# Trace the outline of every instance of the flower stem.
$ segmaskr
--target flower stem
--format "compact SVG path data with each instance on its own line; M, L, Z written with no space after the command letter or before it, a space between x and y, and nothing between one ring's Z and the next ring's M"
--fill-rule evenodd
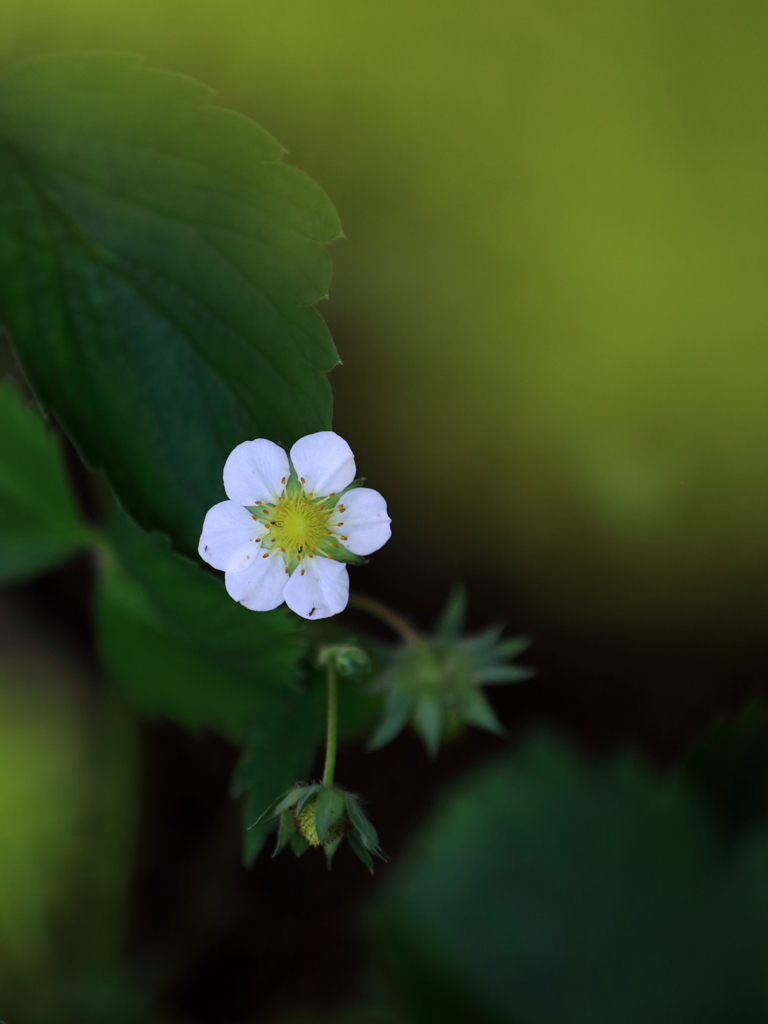
M326 753L322 785L330 788L333 784L335 768L337 744L338 696L336 669L332 659L329 659L327 670L327 728Z
M383 622L388 625L406 641L423 643L423 636L401 616L378 600L369 596L356 593L352 593L349 599L349 606L365 611L378 618Z

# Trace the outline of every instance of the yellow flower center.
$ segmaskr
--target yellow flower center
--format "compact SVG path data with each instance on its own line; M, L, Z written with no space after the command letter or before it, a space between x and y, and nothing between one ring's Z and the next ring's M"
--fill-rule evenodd
M315 549L327 532L326 514L316 505L309 501L303 492L297 497L280 501L271 513L269 536L275 544L288 554L298 558L304 553Z

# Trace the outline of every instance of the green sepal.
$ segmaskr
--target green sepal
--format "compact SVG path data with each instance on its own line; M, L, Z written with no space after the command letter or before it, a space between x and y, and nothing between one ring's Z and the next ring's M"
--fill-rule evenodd
M263 504L258 506L245 506L246 510L250 512L254 516L263 523L268 523L270 520L270 516L273 510L268 506Z
M303 788L303 789L296 805L296 814L300 814L308 799L321 789L319 783Z
M374 873L374 868L372 859L367 849L365 848L354 830L348 833L348 839L351 847L355 854L359 858L372 874Z
M350 837L355 833L365 849L384 860L388 859L379 846L378 836L374 827L364 814L356 798L351 794L345 794L346 806L354 832L349 832Z
M388 697L383 717L370 737L366 746L369 751L377 750L391 742L403 729L412 715L415 705L414 698L408 694L393 690Z
M295 820L292 812L289 808L282 811L280 815L280 821L278 835L275 849L273 854L273 858L277 856L285 847L296 830Z
M354 554L341 543L334 547L330 537L328 537L318 545L318 550L328 554L335 560L346 564L363 565L368 564L369 559L359 555Z
M421 737L427 749L429 756L433 758L438 754L442 735L444 720L444 709L439 696L428 694L420 697L417 702L413 720L413 726Z
M502 684L512 682L520 682L535 677L537 673L535 669L527 666L513 665L505 666L490 666L486 669L479 670L476 674L476 680L478 684L487 685Z
M505 730L482 691L476 688L463 690L459 697L458 705L466 722L500 736L505 735Z
M298 831L294 831L291 835L289 841L291 847L294 853L297 858L301 857L304 852L309 848L309 843L302 837Z
M333 840L324 846L324 852L326 857L327 867L329 871L331 869L333 856L343 840L343 836L339 835Z
M323 843L328 833L329 828L342 818L345 808L345 794L341 790L328 787L321 787L315 802L315 825L319 841Z
M459 639L463 634L466 623L466 611L467 607L466 592L463 587L455 587L451 592L441 613L435 625L435 635L444 639Z
M259 824L278 816L288 807L295 803L304 790L304 787L298 787L287 791L276 798L249 827L249 829L254 827Z

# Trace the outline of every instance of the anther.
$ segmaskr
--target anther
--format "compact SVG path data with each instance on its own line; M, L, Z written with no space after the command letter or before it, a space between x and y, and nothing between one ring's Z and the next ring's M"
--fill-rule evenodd
M281 480L281 483L284 484L286 483L286 479L284 476Z
M257 515L253 514L252 515L252 519L259 521Z
M309 552L309 557L312 558L314 557L314 553L313 552Z
M261 501L257 500L255 500L254 504L257 505L261 505L262 503Z
M340 539L345 541L348 540L348 537L343 535L340 535Z
M336 493L337 492L333 492L327 496L331 497L334 497Z
M342 521L335 524L333 525L340 526L344 525L343 521Z
M335 548L339 548L339 545L335 543L332 546Z
M307 496L311 499L313 497L313 493L315 492L309 492Z
M286 567L284 571L285 571L286 574L289 574L289 569Z
M302 577L305 573L305 570L302 568L300 572L300 574Z
M301 477L303 478L300 478L302 485L306 483L305 478Z
M265 558L269 557L269 552L267 552L261 557Z

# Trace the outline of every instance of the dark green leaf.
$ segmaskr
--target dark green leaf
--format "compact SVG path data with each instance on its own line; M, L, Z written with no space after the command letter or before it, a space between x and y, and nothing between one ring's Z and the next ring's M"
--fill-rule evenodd
M324 717L324 694L322 688L311 688L303 692L273 691L248 735L233 778L232 791L234 796L244 795L243 818L246 829L244 836L244 863L251 864L261 849L269 830L269 824L265 816L254 828L246 828L255 820L274 793L306 776L311 767L317 747L323 735ZM304 797L308 789L315 791L313 787L292 787L276 805L273 813L282 811Z
M133 55L97 53L51 58L19 66L0 81L0 307L23 366L45 408L52 409L91 467L103 468L127 510L146 527L162 529L190 552L195 549L206 509L222 498L222 469L229 452L243 440L261 436L289 445L301 435L330 427L331 396L326 374L338 361L330 335L312 305L328 293L331 262L323 246L341 233L337 216L324 192L302 173L281 163L282 147L249 119L210 105L211 91L191 79L147 68Z
M514 758L506 758L464 784L443 806L380 901L375 933L390 949L390 966L415 1020L460 1019L465 1008L472 1007L471 1019L488 1024L617 1024L648 1024L651 1020L685 1024L718 1024L729 1019L752 1024L768 1019L768 992L764 981L768 950L768 839L762 830L727 850L711 816L678 778L664 779L631 759L600 765L589 764L550 737L539 737Z
M39 415L26 405L12 381L2 381L0 385L0 545L0 583L21 579L51 568L91 541L86 527L81 523L64 473L62 456L57 439L47 431Z
M324 842L329 829L343 817L345 810L345 794L337 789L322 787L319 791L315 803L315 825L320 843Z
M123 516L116 517L112 533L116 557L107 561L98 591L96 608L100 647L108 671L143 712L174 718L191 729L214 728L235 739L243 737L249 725L255 721L266 698L274 689L298 684L300 677L299 660L303 651L303 638L292 617L281 609L267 613L252 613L227 597L221 583L182 556L171 552L166 537L145 534ZM295 780L281 777L262 795L252 821L274 794Z

